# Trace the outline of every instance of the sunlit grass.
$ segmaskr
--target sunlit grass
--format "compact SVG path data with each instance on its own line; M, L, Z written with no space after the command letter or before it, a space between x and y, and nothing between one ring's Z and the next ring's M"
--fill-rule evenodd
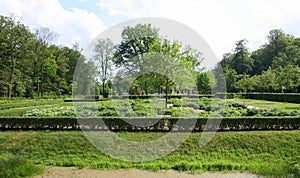
M300 104L292 103L282 102L278 102L262 100L243 99L234 99L232 100L227 100L230 101L234 101L239 102L243 104L248 106L252 106L257 107L261 109L277 109L283 111L290 111L288 112L295 111L299 111L300 109Z
M228 171L251 172L257 174L283 176L290 174L299 172L300 131L286 131L246 132L223 132L217 133L209 143L203 147L197 146L202 133L192 133L190 136L178 149L167 156L154 161L136 163L121 161L106 155L101 152L91 143L87 139L82 132L67 132L63 131L55 132L9 132L0 132L0 154L5 155L20 155L25 159L34 163L45 165L67 166L88 167L98 169L115 169L132 168L152 170L160 170L173 169L181 171L195 172L214 171ZM138 133L120 132L116 135L129 140L140 141L149 141L157 139L167 133Z

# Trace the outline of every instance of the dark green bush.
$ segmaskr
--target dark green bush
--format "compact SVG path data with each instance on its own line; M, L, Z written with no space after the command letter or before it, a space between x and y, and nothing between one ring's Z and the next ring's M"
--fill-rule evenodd
M46 118L4 118L0 119L0 129L5 130L18 130L20 129L25 130L29 129L40 130L76 130L80 129L77 120L84 128L89 130L93 129L97 127L120 128L132 127L131 125L125 122L126 118L113 117L109 117L103 118L105 125L96 118L53 118L50 117ZM290 129L300 129L300 117L278 117L278 116L269 118L263 117L233 118L189 118L187 116L194 117L194 115L191 115L191 108L187 108L182 110L180 108L176 108L171 115L182 117L182 115L186 114L187 118L183 118L184 123L186 123L186 129L189 129L194 126L189 123L194 123L195 119L197 123L195 127L199 128L203 128L207 121L209 119L211 123L217 122L215 123L221 122L219 129L222 130L259 130L263 129L267 130ZM156 124L156 120L152 118L142 118L132 117L126 119L135 120L134 122L147 122L151 123L155 120L153 127L156 128L152 131L159 131L165 123L169 123L168 127L172 128L172 123L174 124L178 121L178 117L167 118L161 119Z

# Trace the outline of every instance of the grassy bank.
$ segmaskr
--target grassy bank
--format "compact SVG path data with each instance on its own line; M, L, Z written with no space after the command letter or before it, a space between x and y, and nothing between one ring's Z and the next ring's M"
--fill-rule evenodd
M217 133L210 143L203 147L198 147L198 143L201 133L194 133L190 135L189 139L174 152L167 156L155 161L140 163L133 163L116 160L99 152L84 136L82 132L44 132L0 132L0 153L8 157L13 155L17 155L36 164L49 165L65 166L88 167L98 169L112 169L133 168L153 170L158 170L173 169L181 171L195 172L212 171L246 171L261 175L282 176L290 174L295 174L299 176L300 166L300 158L299 154L300 150L300 131L277 131L255 132L235 132ZM130 140L149 141L160 137L166 133L133 133L118 133L120 137Z

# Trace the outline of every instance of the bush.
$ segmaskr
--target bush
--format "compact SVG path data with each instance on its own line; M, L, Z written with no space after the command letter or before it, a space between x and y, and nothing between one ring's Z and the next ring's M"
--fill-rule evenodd
M78 120L81 126L85 127L82 129L91 130L101 128L115 128L115 130L119 130L117 128L129 131L132 127L126 120L131 120L135 123L142 122L152 123L154 129L151 129L151 131L160 131L167 122L169 127L171 129L180 117L185 116L188 118L183 118L181 121L185 123L185 129L190 129L194 126L190 124L195 122L197 122L196 126L197 130L201 130L206 123L208 119L210 119L210 123L221 123L218 130L282 130L282 129L286 130L299 129L300 127L300 117L275 117L267 118L263 117L233 118L214 118L194 118L195 113L191 114L192 108L186 108L182 110L178 108L171 114L177 117L165 118L161 119L157 122L156 118L140 118L136 117L132 118L128 118L110 117L102 118L104 122L99 122L99 118L53 118L49 117L45 118L0 118L0 130L25 130L29 129L36 130L80 130Z
M197 115L193 108L187 107L181 107L183 108L173 109L172 114L171 112L172 117L197 117Z

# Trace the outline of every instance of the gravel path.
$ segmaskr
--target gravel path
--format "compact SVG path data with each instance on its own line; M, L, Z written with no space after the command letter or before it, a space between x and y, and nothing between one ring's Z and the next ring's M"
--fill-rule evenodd
M194 178L198 177L209 178L258 178L259 176L251 174L245 173L213 173L193 174L181 173L177 171L171 170L158 172L154 172L142 170L134 170L136 169L128 170L104 170L84 169L80 169L72 167L47 167L47 170L45 174L34 177L35 178L121 178L119 177L126 178L154 178Z

